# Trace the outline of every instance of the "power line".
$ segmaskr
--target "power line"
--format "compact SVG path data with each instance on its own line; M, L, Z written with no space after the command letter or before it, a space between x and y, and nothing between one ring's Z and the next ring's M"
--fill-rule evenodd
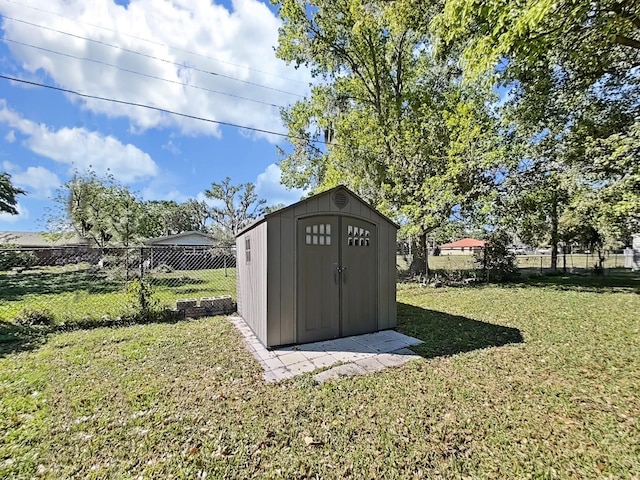
M114 68L118 70L162 81L187 87L206 91L214 93L228 96L265 105L277 108L281 108L282 106L233 94L219 91L186 83L168 79L121 67L117 65L90 58L77 56L30 44L12 39L8 37L4 37L3 40L16 44L66 57L79 60L95 63L97 64Z
M307 82L301 81L244 65L242 65L201 54L189 50L176 47L160 42L122 32L99 25L86 22L36 7L13 0L5 0L5 1L37 11L69 20L89 26L132 38L180 52L233 66L289 81L302 84L307 85Z
M221 121L206 118L174 111L144 104L115 99L88 94L72 90L8 76L0 74L0 78L7 80L58 91L86 98L109 102L119 104L144 108L168 114L205 122L242 129L294 139L303 140L309 140L304 138L280 132L278 132ZM314 143L329 145L327 142L317 140L312 142Z
M210 75L219 77L274 91L285 94L300 97L305 97L299 94L254 82L249 81L216 72L178 63L159 57L147 54L105 42L81 36L58 30L48 27L17 19L7 16L4 17L8 19L35 27L44 29L83 40L92 42L151 59L159 61L186 69L189 69ZM46 50L42 48L27 44L22 44L35 48L39 48ZM8 40L17 43L21 43L15 40ZM60 52L51 51L55 54Z

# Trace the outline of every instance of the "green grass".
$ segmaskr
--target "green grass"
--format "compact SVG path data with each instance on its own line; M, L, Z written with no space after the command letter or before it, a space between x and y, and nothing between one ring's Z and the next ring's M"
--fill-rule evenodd
M7 272L0 272L0 320L11 321L25 309L46 309L52 313L55 321L79 320L86 317L98 319L104 316L115 317L122 315L130 304L125 292L127 282L123 275L111 276L102 272L94 272L86 265L67 267L47 267L28 271L18 274ZM147 278L160 305L173 308L177 299L209 297L224 295L231 295L235 298L235 269L220 270L190 270L167 273L150 272Z
M640 464L640 296L630 284L638 278L630 275L625 285L573 285L562 279L551 279L547 285L536 283L470 288L427 288L399 285L400 330L426 341L415 350L425 358L374 374L316 386L308 375L277 384L264 384L259 366L243 347L240 336L223 317L184 322L58 333L31 343L5 346L0 355L0 478L197 478L204 473L212 478L639 478Z

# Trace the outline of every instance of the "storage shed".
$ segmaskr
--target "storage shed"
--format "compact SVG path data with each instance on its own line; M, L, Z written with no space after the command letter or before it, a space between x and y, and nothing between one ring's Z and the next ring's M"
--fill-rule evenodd
M291 344L300 344L372 332L397 327L396 290L396 236L398 226L378 212L346 187L339 186L267 215L238 234L236 238L237 258L237 296L238 312L266 347Z

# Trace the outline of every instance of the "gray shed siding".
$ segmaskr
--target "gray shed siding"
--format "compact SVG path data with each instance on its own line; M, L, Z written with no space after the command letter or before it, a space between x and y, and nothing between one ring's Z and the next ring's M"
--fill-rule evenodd
M296 277L297 273L297 223L300 218L318 215L338 215L365 219L376 225L378 234L378 273L377 318L379 330L397 327L396 286L396 241L397 227L359 199L345 190L349 198L348 204L342 209L338 208L332 200L333 189L270 215L260 223L241 234L237 240L238 264L238 311L261 341L268 347L297 343L296 325L297 299ZM247 268L244 257L245 236L250 236L252 244L252 265L254 255L259 255L264 262ZM254 254L254 242L259 253Z
M236 239L237 263L237 304L238 312L260 340L267 345L266 317L267 305L267 224L261 224ZM246 240L250 241L250 260L247 259Z

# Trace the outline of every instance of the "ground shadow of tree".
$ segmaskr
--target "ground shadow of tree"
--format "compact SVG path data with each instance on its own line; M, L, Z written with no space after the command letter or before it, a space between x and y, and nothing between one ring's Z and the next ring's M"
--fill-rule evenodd
M100 273L95 273L89 270L76 270L78 271L54 272L46 272L36 271L17 274L8 274L0 275L0 298L9 301L16 301L27 295L39 295L75 292L83 290L93 293L109 293L123 289L123 283Z
M401 332L419 339L425 343L410 348L417 353L425 358L451 355L491 347L524 342L521 332L515 328L492 324L460 316L451 315L443 312L426 309L412 305L398 302L398 327Z
M111 293L123 290L126 280L103 272L95 272L88 269L62 272L45 272L39 271L25 272L18 274L6 274L0 275L0 299L7 301L17 301L28 295L37 295L56 294L83 291L93 294ZM176 288L186 286L200 285L206 283L203 279L186 277L164 278L147 277L148 283L155 287Z
M0 320L0 358L12 353L17 353L30 350L37 348L46 342L48 334L46 330L28 327L24 327Z
M201 285L207 282L203 279L187 277L188 276L180 277L162 278L146 276L145 279L151 286L156 287L176 288L186 286L197 285Z
M77 320L59 324L33 325L20 325L0 320L0 358L9 354L35 349L47 342L47 337L51 334L79 330L90 330L100 328L118 328L139 325L167 323L172 324L190 320L181 312L166 310L160 310L149 316L139 316L92 319L90 318Z

